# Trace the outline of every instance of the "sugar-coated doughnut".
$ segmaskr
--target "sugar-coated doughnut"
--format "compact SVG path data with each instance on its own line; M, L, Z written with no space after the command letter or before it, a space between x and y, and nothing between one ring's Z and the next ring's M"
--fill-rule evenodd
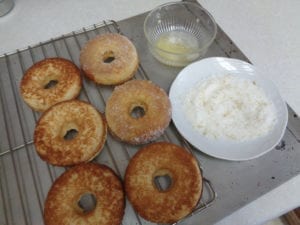
M80 55L80 61L81 67L87 77L99 84L106 85L114 85L122 83L132 78L134 75L138 67L138 55L135 47L131 41L126 37L122 35L115 33L109 33L105 34L99 35L98 36L88 41L82 49Z
M79 94L82 86L82 82L80 74L80 71L75 64L70 61L66 59L60 58L49 58L38 62L29 68L24 75L21 81L20 86L20 92L25 102L33 109L37 111L44 111L53 105L59 102L76 98Z
M93 163L84 163L73 167L62 174L53 184L46 198L44 209L44 220L46 225L65 225L74 224L97 225L120 225L124 214L125 200L124 193L121 181L111 169L107 166ZM87 210L80 205L80 199L87 194L92 195L96 201L94 208Z
M145 219L157 223L173 223L183 218L192 212L199 200L202 194L202 176L197 161L191 154L181 147L167 142L160 142L147 145L137 152L130 161L125 173L125 192L134 209ZM156 177L168 175L171 180L171 185L165 190L159 190L154 181Z
M125 142L132 144L143 144L154 140L161 136L171 120L171 103L165 91L150 81L144 80L131 80L115 88L110 97L107 101L106 106L105 114L109 129L112 135ZM137 109L141 109L141 114L135 117L135 111L139 111Z
M43 113L36 126L34 133L34 142L37 152L41 158L51 164L59 166L67 166L89 161L93 159L101 150L105 143L107 131L107 126L103 116L91 104L77 100L64 101L53 106ZM75 131L76 136L72 138L68 138L68 132Z

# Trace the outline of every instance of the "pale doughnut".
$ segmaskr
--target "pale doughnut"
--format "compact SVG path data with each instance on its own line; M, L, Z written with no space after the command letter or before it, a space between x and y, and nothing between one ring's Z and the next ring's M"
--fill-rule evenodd
M114 85L122 83L132 78L134 75L138 67L138 55L135 47L130 40L126 37L122 35L115 33L106 33L98 36L88 41L82 49L80 55L80 61L81 67L87 77L99 84L106 85Z

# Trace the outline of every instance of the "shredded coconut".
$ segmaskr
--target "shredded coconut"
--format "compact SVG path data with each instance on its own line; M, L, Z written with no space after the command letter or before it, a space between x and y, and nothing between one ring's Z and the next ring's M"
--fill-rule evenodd
M277 120L274 105L267 97L262 89L256 85L253 81L231 75L224 75L220 76L214 76L208 79L202 81L194 86L184 97L184 104L186 115L197 131L210 138L245 141L250 140L267 134L274 126Z

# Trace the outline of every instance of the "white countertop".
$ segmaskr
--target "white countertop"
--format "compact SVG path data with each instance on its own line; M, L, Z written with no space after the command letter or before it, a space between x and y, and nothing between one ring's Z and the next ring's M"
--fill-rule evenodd
M226 32L253 64L261 68L265 75L274 81L284 98L299 116L300 114L300 76L298 67L300 63L300 1L293 0L289 1L255 0L251 1L227 0L220 1L216 0L198 0L201 4L211 12L222 29ZM119 20L139 14L168 1L164 0L141 1L137 0L119 0L101 1L91 0L81 1L67 0L63 1L55 0L50 1L44 0L29 0L25 1L15 0L15 8L7 15L0 18L0 55L58 36L107 19ZM293 208L300 205L300 175L258 199L219 222L218 225L235 224L260 224Z

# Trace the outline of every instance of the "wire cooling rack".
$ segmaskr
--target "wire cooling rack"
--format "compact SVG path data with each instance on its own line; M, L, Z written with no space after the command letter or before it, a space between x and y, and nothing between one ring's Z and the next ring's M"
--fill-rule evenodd
M51 186L55 179L67 169L65 168L52 166L44 162L37 155L32 142L35 125L41 114L31 110L23 101L19 93L19 84L25 71L35 63L45 58L58 57L69 59L79 66L79 58L80 50L87 41L97 35L109 32L114 33L122 33L118 23L111 21L102 22L67 34L57 38L4 55L0 57L0 216L0 224L43 224L43 213L44 201ZM106 143L101 153L94 161L108 165L123 179L125 170L130 159L136 152L140 146L133 146L118 142L108 135ZM99 86L83 77L83 87L79 99L89 102L102 112L105 108L105 103L114 87ZM203 177L203 195L196 208L187 218L200 212L212 204L217 196L210 181ZM158 141L168 141L182 146L193 154L191 147L177 131L172 123ZM139 224L151 224L138 215L127 200L124 218L122 224L126 225ZM140 63L135 79L151 79Z

